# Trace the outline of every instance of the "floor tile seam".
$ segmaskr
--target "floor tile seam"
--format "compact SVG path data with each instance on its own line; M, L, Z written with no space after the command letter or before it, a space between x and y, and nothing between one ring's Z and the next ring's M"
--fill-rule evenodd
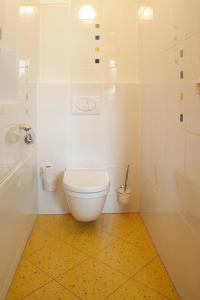
M118 236L111 233L107 231L103 230L99 230L99 231L107 234L107 235L112 237L116 239L115 243L116 242L119 240L126 242L128 242L130 244L134 244L123 239L123 236ZM69 243L71 242L67 242L64 238L62 238L55 234L56 235L52 235L52 238L56 238L57 239L61 242L63 242L67 244L68 245L72 246L73 245ZM42 231L51 235L48 231L39 229ZM73 246L75 248L79 250L80 251L79 249ZM131 233L130 231L128 234Z
M70 268L66 271L66 270L63 272L57 275L55 276L57 277L51 277L53 280L57 282L56 279L61 276L62 276L67 273L71 271L87 261L88 260L92 259L90 258L92 257L87 257L87 258L78 263ZM49 274L48 276L50 276Z
M89 253L86 254L86 252L83 252L84 254L88 256L92 258L95 258L95 255L96 255L102 251L103 251L108 248L112 245L114 244L114 242L110 242L112 243L109 243L109 245L107 245L99 250L97 250L96 249L95 254L87 254ZM77 248L73 247L76 249L78 249L80 251L82 251Z
M128 280L127 278L124 278L124 280L122 284L121 283L120 288L124 283L125 282L129 281ZM62 286L66 288L66 289L68 288L63 285L58 281L56 281L57 278L54 280ZM82 300L84 299L74 293L74 295L78 297L78 298ZM108 297L104 298L104 299L108 299L106 298ZM65 275L67 273L66 271ZM114 269L114 271L115 271L115 270ZM63 275L64 275L64 274L63 273ZM124 275L124 274L123 273L123 275ZM59 276L58 275L58 277L59 277ZM70 289L70 291L71 291L71 290ZM109 293L109 295L110 295L110 294Z
M113 267L106 263L102 260L96 257L91 257L98 262L102 263L103 264L111 269L116 272L117 272L126 277L129 278L129 275L125 274L127 273L124 273L121 271Z
M162 265L170 280L174 289L176 292L179 298L180 298L180 297L176 288L174 284L168 271L164 263L163 262L161 257L159 253L158 252L157 250L158 255L158 259L159 258Z
M137 271L134 275L128 276L130 277L126 280L127 281L122 284L114 291L110 294L109 293L109 297L108 295L104 300L109 299L110 296L114 294L122 287L131 280L134 280L134 278L139 271ZM143 269L155 259L155 256L153 259L140 269L140 270Z
M113 231L108 228L116 227L116 225L120 227L120 226L122 227L123 226L127 228L130 228L126 234L137 229L138 227L143 226L144 226L142 222L142 224L134 224L133 228L131 224L131 229L130 227L130 223L125 225L124 224L126 223L122 223L120 224L116 222L112 223L114 224L110 223L109 225L101 225L100 227L100 224L97 228L102 231L107 231L105 232Z
M123 276L127 279L128 277L127 275L121 272L120 271L113 268L107 264L93 257L91 257L87 260L89 261L90 260L97 261L97 262L102 264L111 270ZM77 266L76 266L67 271L59 275L55 278L53 279L55 280L59 277L64 275L76 268ZM86 259L85 261L81 263L78 265L79 266L87 261ZM88 272L89 274L89 271Z
M116 242L115 240L112 244L114 244L120 241L131 246L135 245L134 244L134 242L130 242L124 239L122 238L124 237L118 237L118 239L115 235ZM154 244L152 244L153 248L153 249L158 256L158 253L155 247L154 248ZM104 248L104 251L106 248L108 247Z
M60 238L56 238L60 240L59 241L67 245L72 247L73 248L77 250L83 254L92 257L90 256L94 256L92 255L87 253L78 247L75 246L72 242L68 242L64 239ZM101 251L106 248L110 246L116 242L122 238L119 238L118 236L118 238L108 234L106 235L113 237L111 238L115 238L115 241L112 242L107 245L100 250L98 251Z
M56 277L53 277L53 275L50 275L42 269L27 259L28 262L32 264L32 265L38 269L43 273L48 276L51 280L54 280L58 277L61 276L66 273L72 270L88 260L92 258L88 256L88 257L83 260L80 262L76 264L72 267L70 268L66 271L57 275L56 276Z
M107 249L108 248L112 245L116 243L122 239L120 238L116 238L115 236L115 241L111 242L109 242L109 244L99 250L96 251L95 254L90 254L91 257L95 257L95 255L96 255L100 252Z
M111 231L103 229L100 229L100 231L109 235L115 238L122 238L118 235L116 235L111 232Z
M152 263L153 263L153 261L161 257L158 256L160 255L156 255L156 256L144 266L134 275L129 279L132 279L146 287L147 287L155 291L166 298L167 299L172 300L174 299L170 299L168 298L157 290L149 287L150 286L146 285L137 279L135 277L140 273ZM171 280L169 276L170 282ZM176 289L175 290L176 292Z
M35 225L41 225L51 222L50 220L40 221L38 223L38 220L36 220ZM40 216L40 215L39 214L39 216Z
M68 242L64 239L61 238L57 236L52 236L59 241L59 242L65 244L63 245L67 244L66 245L71 247L75 249L81 253L85 255L89 255L87 254L78 248L74 246L69 242ZM35 252L29 255L31 256L37 252L47 248L48 250L48 246L45 246L41 248L34 251ZM47 232L45 231L44 231L45 233Z
M128 244L129 245L133 245L134 247L135 243L122 238L121 241ZM150 245L151 245L153 249L156 253L157 254L158 254L156 248L155 249L154 244L151 243ZM148 240L145 242L150 242Z
M37 253L38 252L43 250L49 247L45 246L43 247L42 247L38 249L33 251L28 254L23 253L23 257L26 258L30 256L30 257Z
M105 300L109 299L109 297L115 294L116 292L117 294L117 291L125 285L126 285L126 284L129 280L131 278L127 278L126 281L125 281L121 284L112 292L107 296L105 296L107 297L103 299Z
M148 253L152 252L156 253L157 257L158 255L157 251L154 246L150 244L149 246L148 244L148 240L145 245L145 243L139 243L141 242L136 243L125 240L122 239L122 243L123 242L129 246L132 246L132 249L137 250L135 249L140 249L141 251L141 248L145 249L145 252ZM144 245L144 247L141 246Z
M101 228L97 228L97 231L102 232L103 232L116 238L119 238L119 236L114 234L108 230L106 229ZM47 229L43 228L39 228L38 230L42 231L49 234L50 236L51 234L53 237L60 238L56 235L52 235ZM127 233L126 231L126 235L129 234L137 229L136 227L136 229L128 231ZM121 235L120 238L122 237Z
M141 272L155 260L159 257L156 255L154 256L140 269L132 276L131 276L133 280L135 276L136 276Z
M56 237L58 236L53 234L47 230L43 228L41 228L36 230L39 230L45 233L46 234L53 236L51 237L53 238L57 238L57 239L60 237Z
M144 226L147 233L151 242L155 249L158 256L160 257L159 253L153 240L149 230L148 229L143 220L141 216L140 214L140 217L143 224L143 226Z
M81 253L85 255L89 255L87 254L86 253L82 251L83 250L73 245L73 243L68 242L64 239L57 237L53 237L56 238L60 243L64 243L63 244L71 247L77 250ZM29 254L27 254L31 256L35 254L35 253L40 251L44 249L48 249L50 247L46 246L43 246L45 247L42 247L39 249L33 251L33 252ZM26 254L25 256L27 256Z
M77 293L72 292L72 291L68 285L66 286L59 281L58 282L58 278L59 276L62 276L68 272L63 273L62 275L60 275L56 278L55 277L54 281L64 288L78 298L78 299L83 300L80 296L80 295L75 294Z
M127 236L138 231L138 228L140 228L140 226L136 226L138 227L134 229L124 235L125 238ZM148 231L147 232L146 227L144 228L145 232L150 240L152 240L150 235Z
M69 292L76 297L81 300L83 299L78 295L76 293L72 292L72 290L64 285L60 282L55 279L52 280L54 281L62 287L67 291ZM61 275L60 275L58 276L63 276Z
M45 275L51 280L55 279L53 278L47 273L42 269L33 263L33 262L26 258L22 258L27 261L28 261L28 263L35 267L37 269Z
M47 234L52 238L53 238L52 234L50 232L46 231L45 230L41 228L36 228L38 229L34 229L30 236L30 238L33 234L38 232Z
M72 244L68 243L64 240L60 239L57 240L64 245L69 246L82 254L85 254L83 255L88 256L88 254L87 254L78 248L73 246ZM45 247L41 247L41 248L34 251L30 254L28 255L23 255L27 257L27 256L31 256L30 257L37 253L37 252L41 251L45 249L49 249L49 247L47 246L43 246ZM53 247L51 251L53 252L56 252Z
M96 254L89 254L84 251L78 247L74 246L74 244L66 241L64 240L66 239L56 238L57 240L65 245L69 246L77 250L81 253L90 257L95 257ZM115 241L111 242L107 245L98 251L97 253L101 251L106 250L106 249L120 241L124 243L132 246L134 243L123 239L123 237L115 237ZM28 255L24 255L24 257L28 258L28 256L31 256L35 254L35 253L40 251L44 249L48 249L48 246L43 246L45 247L41 247L41 248L34 251ZM156 250L155 247L154 250ZM54 249L51 250L54 251ZM156 252L157 254L157 251Z
M73 248L86 256L91 257L93 257L93 254L89 254L87 253L83 250L76 246L75 247L73 243L68 243L64 241L66 240L60 240L69 246L71 246ZM99 250L96 251L99 252L108 247L115 242L117 241L115 241L110 243L108 244L110 245L107 245L101 249Z
M52 278L50 281L35 289L33 291L19 299L20 300L26 299L28 297L36 292L42 288L46 286L52 282L53 282Z
M155 292L159 295L163 296L166 300L174 300L174 298L170 298L170 297L163 294L163 293L156 289L152 287L151 287L148 285L137 279L133 278L133 280L142 286L151 290Z
M53 234L48 231L49 230L43 229L41 229L39 230L45 232L43 233L48 233L51 237L57 239L66 243L68 244L70 243L66 242L64 238L62 238L56 234ZM97 229L97 231L106 233L108 235L112 236L113 238L113 235L110 234L106 232L99 229ZM71 233L70 231L70 235L75 235L75 233ZM68 231L66 234L69 233ZM115 237L116 239L116 236L114 236Z
M94 254L86 253L85 251L81 250L79 249L81 248L76 247L71 244L70 245L71 247L77 250L89 258L95 258L96 260L96 255L102 251L108 248L116 242L119 240L115 239L117 240L113 242L110 242L109 244L102 248L98 250L97 251L96 249Z

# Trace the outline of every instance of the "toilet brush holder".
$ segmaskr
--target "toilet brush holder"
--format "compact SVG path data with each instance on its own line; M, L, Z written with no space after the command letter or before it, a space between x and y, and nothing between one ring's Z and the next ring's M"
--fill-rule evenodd
M120 187L118 190L118 202L122 205L127 205L131 200L131 191L132 193L131 189L126 189L125 191L124 187Z

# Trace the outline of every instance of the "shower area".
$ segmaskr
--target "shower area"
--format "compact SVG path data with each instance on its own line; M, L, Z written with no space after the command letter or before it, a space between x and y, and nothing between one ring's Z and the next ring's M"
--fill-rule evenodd
M65 199L62 183L63 174L66 167L86 167L94 168L102 166L108 170L111 181L110 190L103 213L120 213L139 212L145 224L181 298L185 300L199 300L200 289L200 137L200 37L199 1L171 0L167 1L151 0L120 0L116 1L112 0L2 0L0 6L0 187L0 300L4 298L37 214L64 214L69 212ZM49 164L54 164L56 175L56 190L52 192L45 192L41 179L41 167ZM131 202L123 206L117 200L117 190L124 181L127 165L131 165L128 185L132 192ZM33 142L28 146L24 141L26 133L22 128L30 125Z

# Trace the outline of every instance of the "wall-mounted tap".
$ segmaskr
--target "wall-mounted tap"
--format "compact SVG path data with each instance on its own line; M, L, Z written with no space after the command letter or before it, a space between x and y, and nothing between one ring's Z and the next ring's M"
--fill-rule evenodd
M28 124L20 124L19 127L20 130L24 130L25 131L25 135L24 142L27 144L32 144L33 142L33 138L30 132L31 128L32 127Z

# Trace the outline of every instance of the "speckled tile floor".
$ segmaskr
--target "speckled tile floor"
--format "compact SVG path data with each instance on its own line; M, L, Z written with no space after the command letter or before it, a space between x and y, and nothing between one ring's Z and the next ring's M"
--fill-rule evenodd
M174 300L179 298L168 275L159 258L148 234L138 214L108 214L102 215L98 221L91 223L78 223L69 215L43 215L39 216L25 249L9 291L7 296L7 300L63 300L79 299L88 300L101 300L105 299L118 300Z

